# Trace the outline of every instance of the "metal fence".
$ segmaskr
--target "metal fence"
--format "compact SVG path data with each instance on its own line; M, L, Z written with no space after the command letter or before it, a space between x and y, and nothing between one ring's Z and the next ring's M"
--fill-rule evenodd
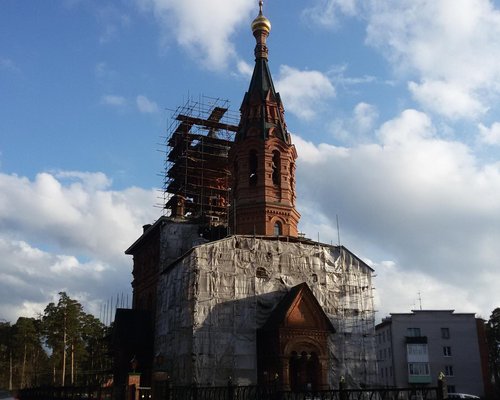
M18 400L443 400L443 393L438 387L418 388L348 389L309 391L288 391L278 390L273 386L238 386L230 384L218 387L202 387L194 386L172 387L166 382L158 382L152 388L146 387L131 388L121 399L116 392L114 397L112 388L92 387L48 387L25 389L18 392L17 396Z
M278 390L272 386L240 386L230 385L219 387L198 387L194 386L184 387L171 387L166 383L155 385L152 398L155 400L443 400L442 391L436 387L422 388L395 388L326 390L312 391L288 391Z
M112 400L113 396L113 387L94 387L48 387L28 388L18 391L16 398L20 400Z

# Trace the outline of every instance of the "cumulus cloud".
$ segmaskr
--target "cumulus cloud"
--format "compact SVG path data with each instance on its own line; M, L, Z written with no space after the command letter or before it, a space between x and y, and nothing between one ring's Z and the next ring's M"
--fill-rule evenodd
M478 125L480 136L480 142L490 145L500 145L500 122L495 122L489 128L482 124Z
M448 292L452 288L463 295L464 302L454 297L436 297L428 307L453 308L458 304L463 308L487 312L491 305L500 302L495 280L487 280L486 276L497 277L496 267L500 262L496 244L500 239L500 204L497 197L500 192L500 163L481 163L469 147L460 142L440 139L431 120L426 114L410 109L402 112L397 118L383 123L377 131L378 143L361 144L348 149L325 144L315 145L298 137L294 138L299 154L298 173L300 210L303 216L302 223L309 227L307 233L314 238L320 228L310 221L302 207L313 210L334 226L337 214L340 218L343 244L361 255L369 255L379 263L385 260L395 263L402 284L415 292L427 281ZM396 304L396 297L385 297L382 291L382 302L388 307ZM418 273L421 277L417 286L412 279ZM488 293L491 297L477 296L478 291ZM375 285L384 285L382 277Z
M327 76L319 71L311 70L300 70L283 64L280 68L278 78L275 83L277 89L280 93L286 106L286 110L306 120L313 118L324 105L325 100L335 96L335 88Z
M40 312L56 293L63 290L96 308L95 299L107 298L112 294L130 291L131 260L123 252L140 235L142 223L153 221L158 216L152 205L156 202L156 191L130 187L120 191L111 190L111 180L102 173L61 171L56 173L39 173L34 180L14 175L0 174L0 192L6 194L0 198L0 253L2 257L0 272L0 318L15 320L19 316L31 311Z
M329 124L329 129L335 138L345 143L355 143L368 141L372 141L373 127L378 118L378 112L375 106L364 102L361 102L356 105L352 112L352 116L346 119L337 118Z
M329 28L335 28L339 23L339 15L345 15L352 16L357 13L358 6L356 0L317 0L316 4L303 10L302 16L305 20L310 21L314 24Z
M443 81L425 81L418 84L414 82L409 82L408 87L414 98L425 107L442 115L450 119L463 118L474 118L485 113L488 109L477 99L475 94L456 84Z
M146 96L140 95L136 97L136 104L138 108L138 110L142 113L156 113L160 110L159 109L158 105L153 101L149 100Z
M105 95L101 97L101 99L100 103L104 105L116 107L122 107L126 105L127 103L125 97L116 95Z
M252 76L253 70L253 66L252 66L243 60L239 60L241 61L238 61L237 66L238 73L242 76L246 78L250 78Z
M229 40L238 27L245 26L244 21L249 21L252 12L256 13L256 3L246 0L233 0L229 2L225 0L206 1L202 0L135 0L141 9L153 13L162 31L163 41L168 43L169 37L174 36L177 43L192 56L197 59L207 68L213 70L220 70L225 68L229 60L235 58L236 52L233 43Z
M407 271L402 266L390 261L371 264L376 269L375 288L375 301L379 319L393 313L407 312L411 310L426 309L455 309L460 312L466 312L477 313L485 317L489 316L489 311L490 304L477 296L477 293L465 287L458 287L438 277L418 271ZM488 291L493 295L491 284Z
M370 1L366 16L368 21L367 34L367 43L382 51L397 71L417 75L417 82L412 82L409 87L416 100L429 109L447 117L475 118L487 109L492 96L497 95L500 87L500 66L497 61L500 55L500 43L497 39L500 34L500 12L490 0L449 0L436 2L421 0L406 2L393 0L384 2Z

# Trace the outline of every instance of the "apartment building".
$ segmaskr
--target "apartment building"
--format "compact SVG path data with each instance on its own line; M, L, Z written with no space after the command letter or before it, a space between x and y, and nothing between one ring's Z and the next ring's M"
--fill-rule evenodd
M448 392L458 392L484 396L487 379L487 369L481 355L480 347L485 345L484 330L478 328L482 326L472 313L456 313L452 310L414 310L410 313L392 313L376 326L376 342L378 365L378 381L380 385L392 387L405 387L419 385L436 386L438 377L441 372L445 375Z

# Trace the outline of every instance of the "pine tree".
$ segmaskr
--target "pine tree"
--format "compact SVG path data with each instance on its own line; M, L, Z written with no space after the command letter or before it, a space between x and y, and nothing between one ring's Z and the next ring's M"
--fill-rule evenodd
M70 372L71 384L75 384L75 353L79 348L81 341L81 330L82 320L84 313L81 304L71 298L64 292L59 292L60 297L58 303L49 303L45 309L44 314L42 318L43 330L47 345L52 351L51 357L55 372L59 364L60 370L60 384L65 387L68 365L68 357L70 362ZM54 383L57 383L57 377L54 371Z
M16 356L18 387L22 388L31 386L37 383L37 375L41 365L46 358L46 354L42 347L41 340L40 321L33 318L20 317L13 327L13 346Z
M13 363L12 356L13 352L12 345L12 334L13 330L11 324L5 321L0 323L0 387L5 388L12 390L13 384Z
M489 350L489 363L490 369L493 379L494 385L494 389L497 397L495 398L500 398L500 308L495 308L492 313L488 322L486 326L487 338Z

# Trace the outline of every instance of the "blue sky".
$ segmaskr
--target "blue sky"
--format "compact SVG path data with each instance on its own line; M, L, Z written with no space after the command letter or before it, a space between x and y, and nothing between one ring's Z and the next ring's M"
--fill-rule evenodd
M486 0L405 1L311 0L307 2L268 0L263 11L273 24L269 41L271 72L284 101L288 127L298 150L297 189L302 232L326 242L337 242L336 215L340 221L342 243L374 266L378 317L415 308L420 291L423 307L472 312L487 318L500 301L498 292L500 256L500 107L500 3ZM63 289L98 315L105 301L118 293L130 292L132 260L122 252L140 235L142 225L159 218L158 195L163 165L162 140L173 108L201 95L228 99L236 112L251 77L254 42L249 25L258 12L258 1L150 0L94 1L90 0L24 1L3 0L0 11L0 318L13 321L20 315L35 315Z

